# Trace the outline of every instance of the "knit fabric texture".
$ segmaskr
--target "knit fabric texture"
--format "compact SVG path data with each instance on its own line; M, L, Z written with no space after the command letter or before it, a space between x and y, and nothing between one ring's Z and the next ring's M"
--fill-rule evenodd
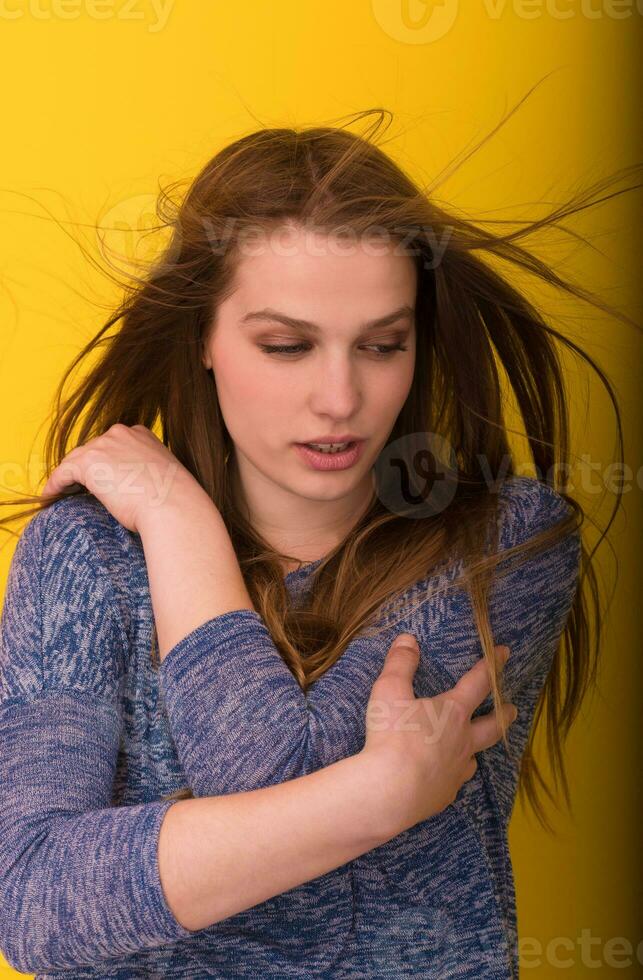
M223 613L198 626L171 649L158 669L150 658L153 613L141 537L123 527L94 496L84 495L64 498L32 517L20 535L11 561L0 623L0 948L11 965L42 980L105 978L360 978L506 980L518 977L516 907L507 829L515 799L518 761L527 741L537 701L564 629L579 581L580 533L575 531L494 581L488 601L494 642L512 648L505 671L505 698L517 704L520 715L509 731L512 760L501 742L477 755L478 769L445 810L343 866L194 933L178 923L167 902L159 878L157 847L160 825L173 801L160 798L188 784L197 797L256 789L301 776L358 752L364 746L366 705L392 640L401 631L415 634L421 658L413 683L416 697L432 697L450 688L483 654L467 593L462 587L440 592L458 564L416 583L403 598L420 606L375 638L355 637L337 662L304 693L281 657L259 613L249 609ZM558 493L534 478L511 477L500 486L500 550L521 542L563 518L570 507ZM303 595L321 558L284 577L292 601ZM491 694L473 714L485 714L493 708Z

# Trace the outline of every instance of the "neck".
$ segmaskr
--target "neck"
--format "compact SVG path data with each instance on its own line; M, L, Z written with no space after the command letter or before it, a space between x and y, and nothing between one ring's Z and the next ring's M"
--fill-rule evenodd
M298 569L301 563L314 562L326 555L342 542L372 504L375 491L373 475L369 473L365 481L348 496L339 500L329 501L312 500L294 495L280 501L261 483L254 484L240 492L240 479L236 466L234 470L235 492L238 500L243 502L244 515L258 535L280 554L289 557L281 563L285 574Z

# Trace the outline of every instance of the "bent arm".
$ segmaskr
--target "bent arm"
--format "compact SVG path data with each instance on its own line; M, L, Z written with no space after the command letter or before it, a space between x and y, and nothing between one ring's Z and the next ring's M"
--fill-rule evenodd
M182 768L194 795L201 796L260 788L304 775L362 750L365 708L349 685L326 696L328 679L307 696L294 678L275 645L265 623L256 611L242 609L228 612L203 623L172 648L159 667L159 682L173 738Z
M173 504L153 510L140 532L146 563L161 660L159 682L178 756L192 791L199 796L259 788L307 774L359 751L364 746L363 726L358 724L367 703L353 704L356 695L348 687L325 698L326 684L315 685L315 696L306 695L284 661L259 613L253 608L224 521L206 493L189 497L180 509Z
M110 704L74 691L57 691L25 702L15 698L0 707L0 779L3 789L0 813L0 946L9 963L23 973L80 967L172 942L336 868L390 839L381 783L366 756L352 757L311 775L263 790L193 800L163 801L116 807L109 804L119 740L120 721Z
M380 813L370 789L379 792L380 780L363 782L352 759L333 773L321 772L304 784L276 787L268 798L262 792L208 800L148 802L129 806L113 806L114 786L122 728L123 688L128 668L127 635L116 609L110 578L98 563L111 545L110 538L93 539L90 530L96 515L90 502L65 498L34 516L21 535L10 566L0 626L0 946L11 964L27 972L81 967L186 938L193 933L182 923L212 922L250 904L338 866L378 844L370 832L370 821ZM173 815L166 831L162 872L157 852L161 828L169 811ZM262 858L249 850L249 839L262 840L275 851ZM298 828L282 842L278 833L285 825ZM242 822L250 838L240 834L234 821ZM253 866L262 872L252 884Z

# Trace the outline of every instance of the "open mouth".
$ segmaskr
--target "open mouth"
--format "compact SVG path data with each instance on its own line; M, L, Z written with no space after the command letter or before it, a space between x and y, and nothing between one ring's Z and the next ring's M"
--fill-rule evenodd
M353 448L357 443L355 441L351 442L338 444L323 444L307 443L301 444L315 451L331 455L346 451Z
M353 465L361 455L365 441L360 440L342 444L330 444L321 448L318 444L296 443L295 446L301 458L316 470L329 471L345 469Z

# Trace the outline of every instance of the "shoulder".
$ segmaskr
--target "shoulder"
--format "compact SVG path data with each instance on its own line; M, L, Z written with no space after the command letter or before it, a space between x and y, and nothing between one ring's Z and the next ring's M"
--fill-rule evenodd
M7 602L19 602L25 611L29 604L43 608L43 602L53 614L62 616L63 610L83 604L88 608L100 601L103 608L121 628L123 639L128 631L131 618L130 601L130 573L135 536L120 524L98 499L89 494L75 494L60 499L40 510L28 520L20 533L10 565L5 598Z
M76 495L61 499L34 514L21 532L10 566L0 625L0 658L6 695L21 696L49 688L71 687L95 694L104 694L113 690L125 668L129 645L130 614L125 543L120 532L129 535L96 498L89 495Z
M38 562L41 580L46 581L60 573L84 573L108 580L115 586L126 569L132 536L96 498L87 493L64 497L36 513L27 523L21 533L16 547L15 560Z
M575 513L575 507L560 493L547 484L533 477L521 476L512 476L502 483L499 490L498 513L499 535L499 548L504 549L524 543L537 534L553 527ZM572 526L564 538L570 550L577 550L580 545L580 527Z
M526 544L533 538L562 524L561 530L526 554L518 552L502 558L494 570L499 574L492 591L499 620L508 620L513 613L523 629L528 627L535 637L549 635L549 630L563 623L569 611L580 580L582 548L580 521L582 510L548 485L530 477L513 477L501 488L499 505L498 551L502 551Z
M20 538L31 537L42 545L46 540L50 547L55 547L71 540L80 545L86 540L94 540L98 548L116 534L116 527L122 527L97 498L90 494L74 494L60 499L40 510L28 521Z

